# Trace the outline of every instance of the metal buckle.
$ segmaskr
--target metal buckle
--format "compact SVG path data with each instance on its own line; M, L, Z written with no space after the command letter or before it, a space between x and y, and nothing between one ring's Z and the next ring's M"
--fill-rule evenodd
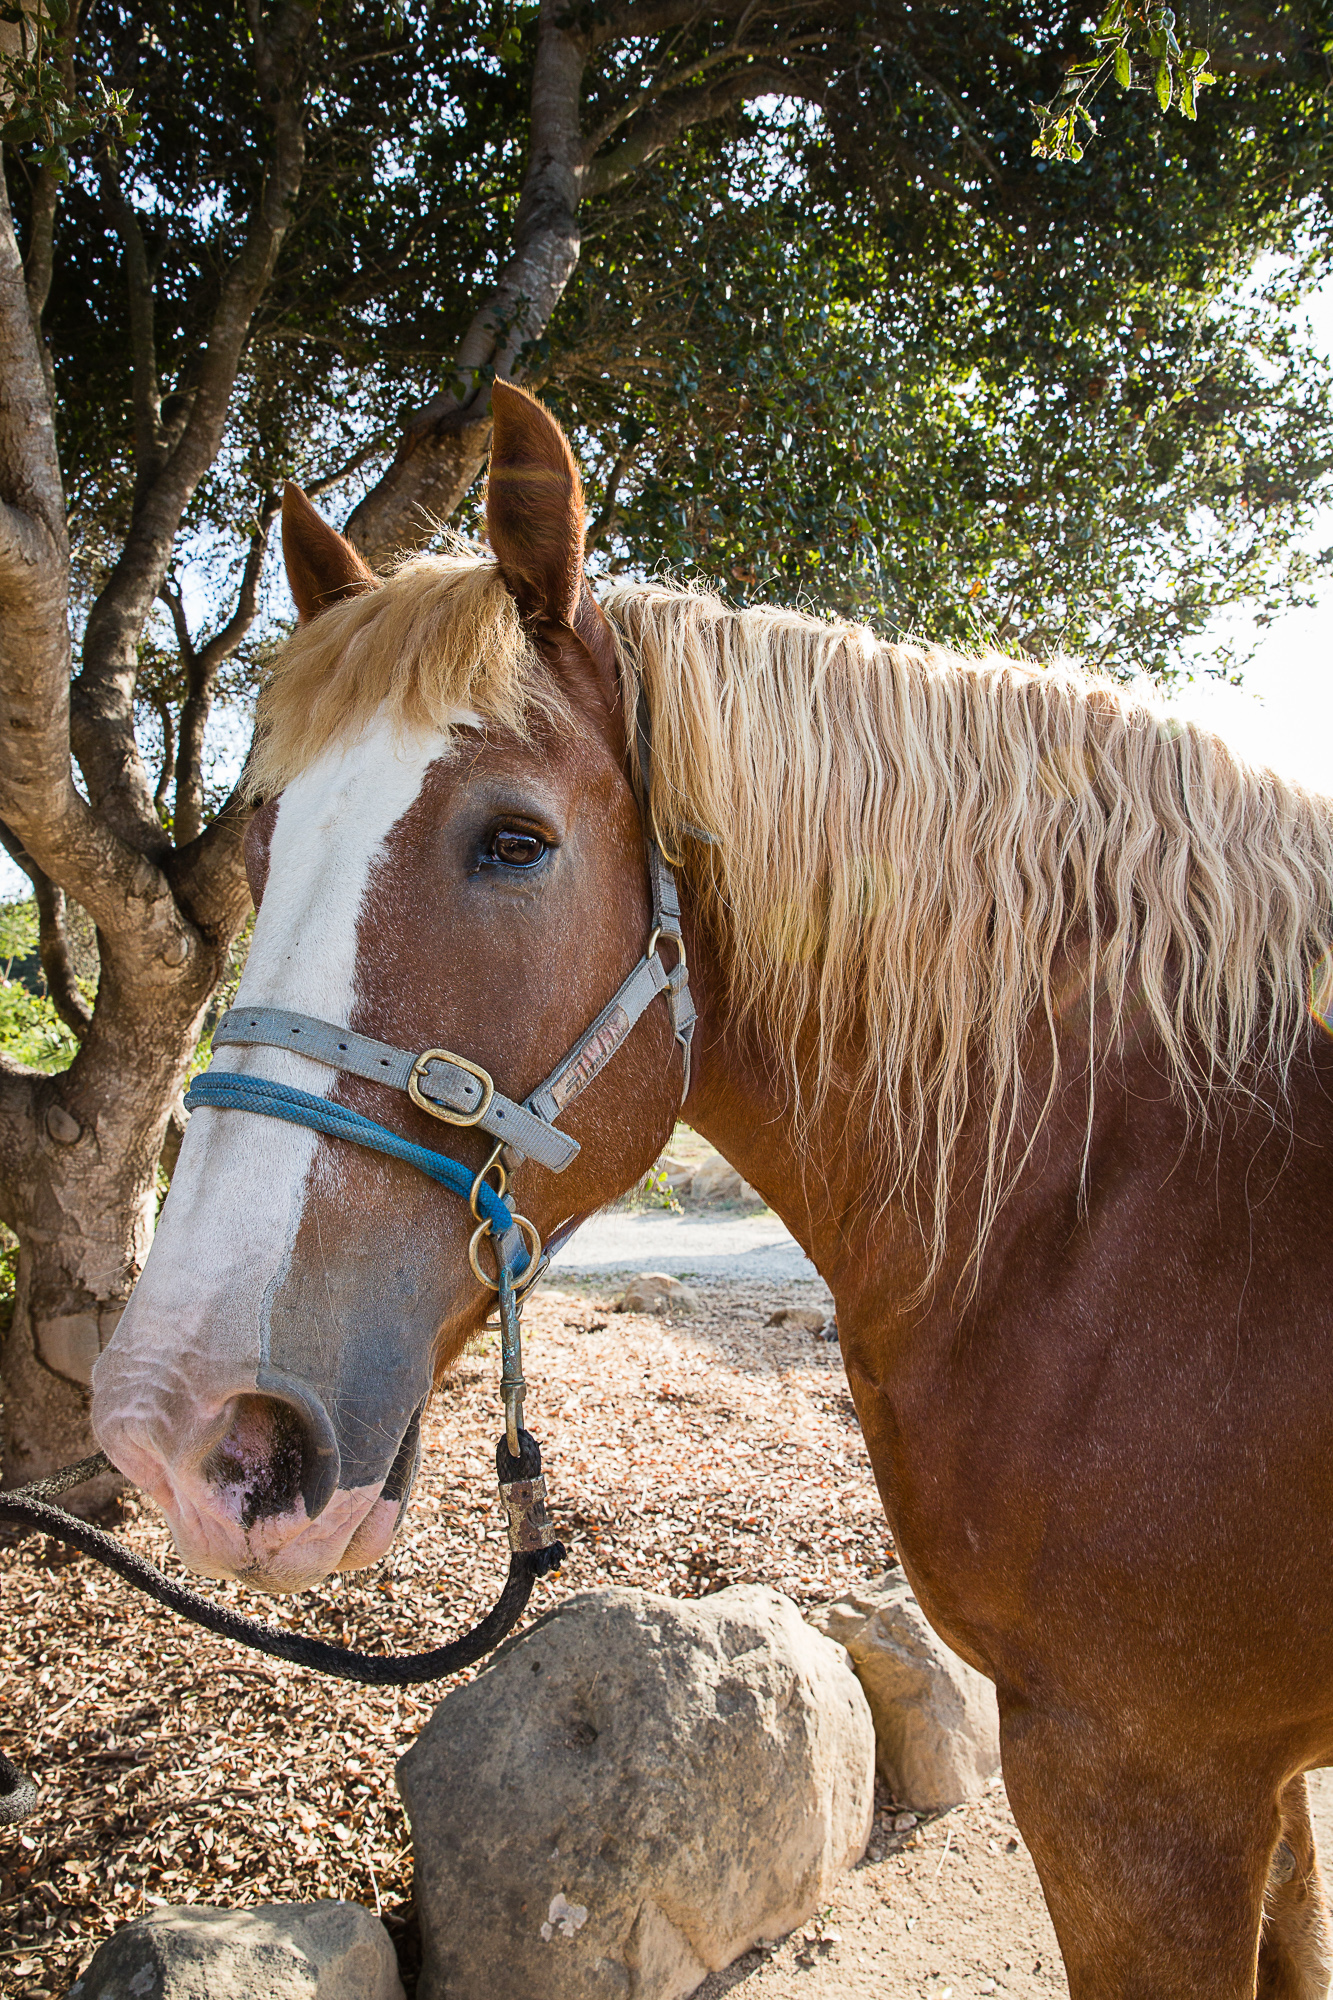
M477 1206L479 1191L493 1169L498 1174L498 1180L493 1192L502 1199L506 1196L508 1182L508 1172L501 1158L506 1142L502 1140L497 1143L489 1158L474 1179L469 1197L469 1205L474 1218L479 1222L485 1221Z
M459 1127L469 1127L477 1125L489 1109L495 1094L495 1085L489 1073L479 1066L446 1049L434 1048L424 1051L416 1057L407 1081L408 1094L413 1101L431 1116ZM456 1112L422 1095L419 1079L429 1064L436 1061L448 1063L474 1076L483 1086L482 1102L474 1112Z

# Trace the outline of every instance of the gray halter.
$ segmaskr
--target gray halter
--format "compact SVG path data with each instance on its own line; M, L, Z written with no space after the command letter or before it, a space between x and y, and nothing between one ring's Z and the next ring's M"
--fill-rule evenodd
M620 1050L636 1022L658 995L665 995L683 1066L682 1103L689 1091L692 1037L697 1017L690 991L675 877L651 832L646 841L653 925L646 953L588 1029L547 1078L521 1103L500 1093L486 1069L449 1050L433 1047L415 1054L303 1013L263 1006L229 1008L214 1030L213 1046L269 1046L288 1049L332 1067L406 1092L421 1109L451 1125L477 1128L498 1141L501 1162L509 1172L527 1158L554 1172L562 1172L580 1152L579 1142L557 1128L554 1121ZM676 948L676 964L668 971L658 948L663 939Z

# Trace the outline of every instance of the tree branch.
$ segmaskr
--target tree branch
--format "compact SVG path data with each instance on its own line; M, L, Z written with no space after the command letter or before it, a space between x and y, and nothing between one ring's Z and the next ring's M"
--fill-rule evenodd
M738 26L737 35L724 44L701 55L692 56L679 65L664 61L653 75L642 83L638 90L627 94L585 138L584 157L591 161L611 137L643 109L673 92L692 85L695 80L727 64L739 66L755 60L771 62L805 47L809 41L823 37L801 37L785 43L761 42L749 46L740 39L741 28L748 27L750 9Z
M175 843L182 848L198 837L203 827L203 755L205 734L220 668L242 643L256 615L259 587L272 524L281 504L275 494L266 495L247 554L236 608L226 625L199 649L182 649L187 671L187 696L181 712L174 820ZM177 633L185 631L183 605Z
M154 805L160 812L165 804L176 770L175 726L169 702L165 696L154 697L153 705L158 715L163 737L163 757L154 794Z
M589 198L605 194L664 152L690 128L712 121L738 102L766 95L779 95L821 103L827 79L822 69L803 74L770 56L754 60L729 75L686 91L639 120L618 146L590 163L585 180L585 193Z
M70 643L68 617L68 548L65 506L52 412L4 181L0 165L0 710L3 717L4 755L0 762L0 813L46 873L59 880L102 922L100 904L118 904L143 865L98 824L72 783L68 742Z
M53 277L55 224L62 186L51 168L39 164L33 177L30 206L29 239L24 259L25 278L29 307L53 407L55 400L54 366L41 327ZM80 0L73 0L66 22L58 37L56 59L68 103L75 103L74 50L80 11Z
M384 451L389 441L384 435L377 435L368 444L335 470L307 483L303 488L308 498L315 499L328 492Z
M753 0L732 0L730 5L702 7L697 0L643 0L637 4L629 3L606 15L590 31L590 46L595 49L614 41L630 39L649 40L677 30L694 28L706 21L747 16L754 11Z
M102 206L121 240L124 252L130 322L131 374L135 435L136 494L141 493L160 469L169 449L169 440L163 434L154 319L155 284L137 214L124 195L111 162L104 159L102 173ZM183 426L189 407L183 408L178 423Z
M304 166L305 50L319 17L318 0L280 0L266 14L249 7L257 97L272 121L273 143L267 172L249 221L245 242L226 271L202 357L194 373L191 402L180 432L137 495L131 526L119 559L88 617L81 670L73 695L73 741L94 806L141 853L165 859L167 844L134 734L133 703L139 639L166 572L176 534L196 487L217 455L245 341L287 233Z
M611 529L618 515L617 498L620 485L635 455L635 447L621 452L615 459L607 481L602 507L588 528L585 538L585 551L594 548Z
M480 470L490 432L489 380L510 377L524 348L543 333L577 264L580 247L578 216L584 172L579 113L588 46L572 23L567 0L541 0L531 96L531 145L514 228L514 249L492 292L473 317L456 354L451 385L411 419L391 465L350 516L345 533L372 564L381 563L404 546L421 546L453 513Z
M60 1019L81 1040L91 1024L92 1012L78 987L65 924L65 895L28 853L13 831L0 821L0 843L32 882L39 921L39 956L49 995Z
M251 903L243 849L244 833L253 810L245 791L249 752L246 766L227 801L196 840L171 855L168 870L176 900L202 934L218 943L229 941L243 923Z

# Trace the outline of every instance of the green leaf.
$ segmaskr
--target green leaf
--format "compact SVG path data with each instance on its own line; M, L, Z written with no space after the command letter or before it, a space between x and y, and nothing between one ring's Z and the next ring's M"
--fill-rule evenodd
M1115 78L1123 90L1129 88L1131 80L1131 67L1128 49L1122 44L1115 52L1114 65Z
M1196 88L1194 76L1188 73L1182 77L1180 87L1180 108L1184 116L1191 121L1196 120Z
M1160 108L1164 111L1168 110L1172 102L1173 84L1171 70L1168 62L1162 61L1157 68L1155 82L1156 95Z

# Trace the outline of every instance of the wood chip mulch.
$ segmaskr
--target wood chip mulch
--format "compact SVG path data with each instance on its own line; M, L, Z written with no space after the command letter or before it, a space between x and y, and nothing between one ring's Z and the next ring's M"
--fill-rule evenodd
M168 1902L224 1905L344 1897L380 1910L398 1942L411 1991L411 1841L392 1771L448 1687L392 1691L352 1687L246 1652L180 1621L90 1562L37 1537L0 1549L0 1746L38 1781L42 1804L26 1826L0 1830L0 1995L30 2000L64 1993L98 1944L123 1922ZM770 1583L804 1605L825 1601L892 1563L891 1547L835 1344L763 1323L777 1307L825 1303L822 1285L693 1281L704 1310L673 1322L612 1312L609 1283L568 1280L541 1291L524 1317L529 1426L542 1442L555 1516L571 1557L557 1578L533 1592L533 1615L574 1591L622 1584L689 1598L749 1580ZM209 1586L221 1600L366 1651L419 1652L473 1623L497 1596L507 1565L492 1459L499 1428L497 1336L487 1334L441 1388L426 1424L424 1467L404 1530L384 1562L293 1598L257 1599L234 1586ZM160 1516L130 1500L120 1534L168 1570L180 1572Z

